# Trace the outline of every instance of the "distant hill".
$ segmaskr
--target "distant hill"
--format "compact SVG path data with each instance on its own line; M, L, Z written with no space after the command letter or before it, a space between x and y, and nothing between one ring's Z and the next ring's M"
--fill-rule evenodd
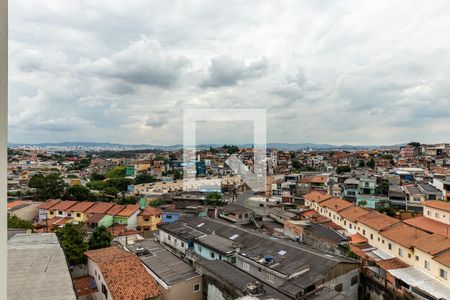
M180 144L168 145L133 144L107 143L85 142L62 142L58 143L39 143L31 144L9 143L8 147L26 147L49 148L60 148L65 147L70 148L103 149L152 149L171 150L180 149L184 146ZM325 144L305 143L300 143L296 144L292 143L267 143L267 149L294 150L302 150L306 149L319 150L349 150L370 149L384 147L397 147L402 145L382 146L368 146L340 145ZM199 144L196 149L206 149L224 146L221 144ZM253 144L239 144L236 146L247 148L251 148Z

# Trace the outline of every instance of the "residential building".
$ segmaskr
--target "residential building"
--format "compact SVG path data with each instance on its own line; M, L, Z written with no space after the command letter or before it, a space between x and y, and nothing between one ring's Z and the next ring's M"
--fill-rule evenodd
M236 224L247 224L251 222L254 218L254 211L239 204L231 203L225 206L218 208L218 217L232 222Z
M146 239L126 246L128 250L138 255L142 263L151 276L155 279L162 293L161 300L176 300L180 299L191 300L200 300L204 298L202 292L203 288L202 281L202 276L194 268L190 266L184 261L173 254L160 244L152 240Z
M157 225L161 223L162 221L162 212L160 209L149 206L145 208L138 214L137 219L137 229L141 231L150 231L148 230L154 231L157 229Z
M22 220L33 221L37 219L39 214L39 208L37 207L40 207L42 203L41 202L37 202L20 200L15 200L17 201L9 202L7 204L7 215L10 216L16 216Z
M426 201L422 203L423 207L423 215L427 218L438 221L439 222L450 225L450 202L446 202L437 200L434 200L430 201Z
M9 239L7 249L8 269L7 274L8 278L7 287L7 291L8 299L12 300L35 299L41 299L58 300L62 299L73 300L77 299L72 283L71 277L63 251L59 244L57 237L54 233L18 233Z
M96 250L90 250L85 253L88 258L88 271L89 275L95 278L96 285L101 293L102 299L110 299L123 300L121 299L138 300L161 299L162 293L157 283L154 279L147 271L142 264L139 257L133 254L114 246Z
M94 205L95 205L95 202L86 201L82 201L77 203L66 210L66 215L70 215L73 219L74 221L79 222L85 222L87 218L85 213L88 209Z

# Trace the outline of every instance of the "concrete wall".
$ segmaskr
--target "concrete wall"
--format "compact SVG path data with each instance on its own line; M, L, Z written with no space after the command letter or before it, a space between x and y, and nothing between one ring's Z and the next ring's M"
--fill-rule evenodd
M11 216L14 215L24 220L30 221L34 220L32 219L39 214L39 211L38 206L42 204L40 203L34 203L24 207L7 213L11 215Z
M112 298L110 291L107 286L104 278L100 269L95 262L88 258L88 274L96 279L95 280L99 292L98 295L101 296L101 300L105 300L107 299L111 300ZM108 293L108 298L106 298L102 292L102 284L104 284Z
M425 206L423 206L423 215L428 218L431 219L450 225L450 212L448 212L441 210Z
M202 300L202 276L200 275L194 278L175 284L177 285L173 285L168 289L163 288L165 287L160 286L161 290L162 290L163 294L161 298L163 300L177 300L181 299L186 300ZM194 291L194 286L196 285L200 286L198 291Z

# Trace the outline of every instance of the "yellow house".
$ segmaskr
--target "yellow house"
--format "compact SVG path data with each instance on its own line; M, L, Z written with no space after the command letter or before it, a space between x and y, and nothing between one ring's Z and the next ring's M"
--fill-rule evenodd
M161 222L161 217L162 213L161 210L153 207L146 207L142 212L138 214L137 219L138 230L145 231L151 230L153 231L157 229L157 225Z
M141 161L143 162L139 162L134 165L136 171L139 172L146 171L150 169L151 167L151 163L146 161L145 162Z
M79 202L71 207L64 212L66 212L66 216L69 217L73 218L73 221L81 222L85 222L87 218L85 212L91 207L95 204L95 202L83 201L84 202Z

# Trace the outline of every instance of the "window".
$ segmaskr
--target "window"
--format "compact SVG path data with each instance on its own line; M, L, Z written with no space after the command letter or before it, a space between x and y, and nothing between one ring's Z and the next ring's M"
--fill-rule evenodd
M106 299L108 299L108 292L105 285L102 283L102 292L105 296Z
M62 215L63 213L63 211L58 211L58 214Z
M447 279L448 274L446 273L448 272L442 269L440 269L440 277L445 278L443 279Z
M171 236L169 234L168 239L170 242L171 240Z
M349 227L351 230L352 228L352 224L350 222Z
M355 276L351 278L351 286L352 286L358 283L358 276Z
M344 219L344 225L347 225L346 221Z
M71 217L72 216L71 213L67 213L67 217Z
M431 216L431 211L427 211L427 215L430 216Z
M385 242L383 238L382 243L383 245Z
M258 272L261 272L263 270L260 268L258 268Z
M411 255L412 254L408 253L408 258L411 258Z
M181 247L185 248L184 247L184 242L181 242Z
M151 219L148 218L144 218L144 221L147 222Z
M200 289L200 284L195 284L193 287L193 292L198 292Z
M274 275L270 273L267 273L267 281L272 282L273 284L274 280Z
M76 213L76 217L81 217L81 213Z
M53 215L53 211L50 211L49 214L52 215Z
M399 256L403 257L403 249L399 248L398 251Z
M435 217L438 218L439 218L439 213L435 213Z
M419 258L416 254L415 259L417 261L419 261Z
M243 269L246 271L249 271L249 264L247 262L243 262L242 267L243 265Z
M363 235L365 235L365 229L363 229Z
M342 292L343 290L343 284L342 283L335 286L335 290L338 292Z
M370 239L373 240L373 234L370 234Z
M388 243L388 249L391 250L392 250L392 244L390 243Z
M210 252L210 257L214 259L215 257L215 253L214 252Z
M429 261L425 260L424 263L424 268L428 270L430 270L430 265Z

